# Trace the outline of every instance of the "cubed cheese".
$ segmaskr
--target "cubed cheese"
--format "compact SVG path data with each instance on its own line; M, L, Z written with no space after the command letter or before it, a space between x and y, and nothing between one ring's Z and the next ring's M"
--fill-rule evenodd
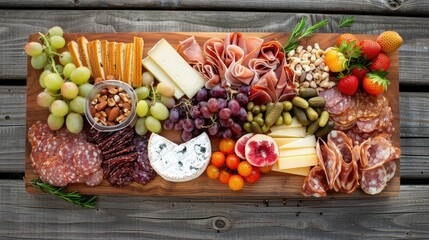
M148 53L148 56L158 64L166 73L189 98L191 98L205 85L206 81L203 76L190 66L169 43L165 39L161 39Z
M278 163L278 168L281 170L285 169L298 168L310 166L314 166L318 164L318 160L317 156L313 154L314 155L307 155L299 156L287 157L279 158Z
M279 148L280 150L285 149L299 148L310 147L315 147L316 145L316 140L314 135L309 135L299 140L288 143L284 145L279 146Z

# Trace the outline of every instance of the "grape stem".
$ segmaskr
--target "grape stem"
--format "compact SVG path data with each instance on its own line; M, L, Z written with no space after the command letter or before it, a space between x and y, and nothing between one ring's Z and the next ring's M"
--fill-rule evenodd
M53 55L59 56L61 55L55 52L51 51L49 42L46 38L46 35L43 34L39 32L39 34L48 50L49 54L50 61L52 66L51 67L55 73L60 75L57 70L55 66L55 61Z

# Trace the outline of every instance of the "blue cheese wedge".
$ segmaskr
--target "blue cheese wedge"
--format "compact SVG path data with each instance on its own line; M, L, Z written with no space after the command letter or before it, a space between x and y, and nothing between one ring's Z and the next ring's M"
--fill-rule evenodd
M211 151L211 145L210 140L207 134L203 133L185 143L178 145L157 134L153 133L149 139L148 152L150 163L153 168L160 176L166 180L174 182L183 182L192 180L198 177L204 172L210 161Z

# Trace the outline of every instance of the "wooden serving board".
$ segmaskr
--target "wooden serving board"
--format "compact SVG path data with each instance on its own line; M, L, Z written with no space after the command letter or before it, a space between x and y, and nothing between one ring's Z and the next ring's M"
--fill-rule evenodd
M281 198L302 197L300 191L305 177L273 172L266 174L262 174L260 180L254 184L248 184L240 191L234 192L227 186L209 178L204 174L192 181L181 183L168 182L158 176L146 185L134 183L128 186L121 188L112 187L105 179L101 185L94 187L88 187L83 184L69 184L69 190L75 190L83 194L102 195L134 195L157 196L171 196L188 198L203 197L241 197L262 199L269 198ZM225 38L226 33L195 33L189 32L173 33L151 32L135 33L74 33L65 35L66 41L75 40L80 36L84 36L90 41L96 39L121 42L132 42L135 35L144 38L144 57L157 41L164 37L174 48L181 41L193 35L201 45L211 37ZM27 76L27 116L26 120L27 130L37 120L47 121L48 110L40 107L36 103L37 94L42 91L38 79L40 72L32 69L28 59ZM390 73L388 77L392 82L386 94L392 104L395 116L395 132L393 136L394 145L399 147L400 143L399 130L399 108L398 51L389 55L391 62ZM316 34L301 41L301 46L313 45L317 42L324 49L334 44L339 34ZM28 192L38 192L29 182L38 176L33 172L30 158L31 146L27 140L26 144L25 175L25 185ZM400 183L399 159L397 159L397 172L383 192L375 196L379 197L394 196L399 193ZM276 39L283 44L291 34L285 33L243 33L244 36L255 36L270 40ZM364 194L360 189L351 194L329 193L328 196L349 198L360 197L374 197ZM165 132L162 134L175 142L180 142L180 138L177 132ZM357 35L358 39L376 39L376 35ZM212 149L217 150L218 139L212 139ZM37 40L38 35L31 35L29 41Z

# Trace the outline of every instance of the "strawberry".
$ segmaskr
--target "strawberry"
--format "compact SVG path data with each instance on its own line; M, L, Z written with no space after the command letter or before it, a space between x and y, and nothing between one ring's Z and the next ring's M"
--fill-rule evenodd
M357 90L359 85L359 81L358 78L352 75L348 75L341 78L338 83L338 90L343 94L351 96L355 94Z
M360 49L362 52L362 57L366 57L367 60L370 60L375 58L380 53L381 49L381 48L380 44L375 41L366 39L364 40L363 40L359 43Z
M394 31L385 31L379 35L376 41L380 44L381 48L381 51L385 53L390 53L395 51L402 45L403 41L402 37L396 32Z
M364 78L369 71L369 69L363 65L361 64L354 64L353 67L351 71L351 75L352 75L358 78L359 82L362 82Z
M375 71L386 71L389 69L390 65L390 60L388 56L382 53L380 53L372 62L370 66L369 67L370 70Z
M367 93L372 95L376 95L384 93L387 89L387 87L390 83L391 82L384 77L387 75L387 72L379 72L377 73L368 73L365 77L363 81L362 85L364 89Z
M353 41L356 43L358 43L358 38L354 35L350 33L343 33L345 34L341 34L337 39L337 46L340 46L343 41L346 41L347 45L348 44Z

